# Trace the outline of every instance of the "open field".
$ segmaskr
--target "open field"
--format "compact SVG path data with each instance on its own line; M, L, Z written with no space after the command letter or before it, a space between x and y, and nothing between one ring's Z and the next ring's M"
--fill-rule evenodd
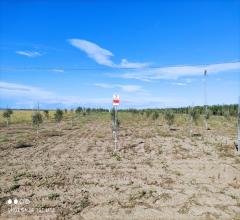
M233 147L236 139L236 118L232 117L227 119L222 116L211 116L209 122L210 131L203 130L203 121L201 117L197 125L192 125L193 133L192 137L189 132L189 120L187 115L181 114L177 115L174 125L169 128L161 114L155 121L143 115L134 114L123 112L119 113L120 124L119 145L119 151L114 152L111 128L110 113L92 113L88 115L75 118L73 126L71 126L69 112L65 117L59 129L51 117L40 126L39 138L31 124L31 111L14 111L9 128L5 126L3 118L0 119L0 219L135 219L225 219L240 219L240 156ZM27 199L29 204L7 205L8 198ZM34 210L30 213L26 212L27 208ZM15 209L25 207L20 211ZM50 112L52 118L54 112Z

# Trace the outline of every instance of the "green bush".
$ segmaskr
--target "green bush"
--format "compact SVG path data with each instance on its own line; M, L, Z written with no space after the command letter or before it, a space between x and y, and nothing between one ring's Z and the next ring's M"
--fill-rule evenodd
M14 112L10 109L6 109L3 113L3 116L6 120L7 127L9 124L9 123L11 116L13 113Z
M166 111L164 115L165 120L166 120L168 125L171 126L174 122L175 116L173 112L174 111Z
M49 119L49 110L45 110L43 111L44 113L45 118Z
M154 111L152 115L152 120L157 120L159 117L159 113L156 111Z
M200 117L199 111L195 108L192 108L190 112L190 115L195 124L197 124Z
M59 123L62 121L63 117L63 111L59 109L57 109L54 115L55 120L58 124Z
M37 128L37 135L38 133L39 128L40 124L44 121L43 120L41 113L37 111L38 112L35 112L32 116L32 122L33 126L36 126Z

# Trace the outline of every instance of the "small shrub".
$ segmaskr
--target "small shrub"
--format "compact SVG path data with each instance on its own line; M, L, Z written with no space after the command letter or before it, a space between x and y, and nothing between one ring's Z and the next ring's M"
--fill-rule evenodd
M44 110L43 113L44 111L44 115L46 119L49 119L49 110Z
M74 214L81 213L82 212L84 208L88 207L90 204L89 198L87 195L85 196L84 197L80 202L81 203L74 208L75 209Z
M146 113L146 117L149 118L152 112L149 110L147 110Z
M156 111L154 111L152 115L152 120L157 120L159 117L159 113Z
M6 123L7 127L8 127L11 116L13 113L14 112L10 109L6 109L3 113L3 117L6 119Z
M167 122L167 123L170 127L174 122L175 116L173 112L171 111L166 111L164 117Z
M190 111L190 115L195 124L197 124L200 117L200 115L198 111L196 111L198 110L194 108Z
M55 120L58 126L59 126L59 125L63 118L63 111L59 109L57 109L54 115Z
M41 113L37 111L38 112L35 112L32 116L32 122L33 126L36 126L37 130L37 136L39 132L39 127L40 125L43 121Z
M57 193L51 193L48 195L48 199L51 200L56 200L60 195Z

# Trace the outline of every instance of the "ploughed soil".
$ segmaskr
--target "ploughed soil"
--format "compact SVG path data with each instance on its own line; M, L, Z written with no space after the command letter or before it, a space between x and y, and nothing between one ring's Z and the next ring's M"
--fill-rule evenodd
M233 131L225 132L226 126L205 131L199 127L193 127L192 136L186 126L172 125L171 129L164 123L138 119L132 122L127 119L121 122L119 135L118 150L114 152L110 119L98 117L93 119L89 118L80 122L76 121L72 128L69 121L64 121L58 129L52 121L41 126L38 138L34 128L29 124L13 124L8 128L1 126L0 131L1 135L0 148L0 219L120 219L164 219L185 219L240 219L240 154L236 152L234 145L235 135Z

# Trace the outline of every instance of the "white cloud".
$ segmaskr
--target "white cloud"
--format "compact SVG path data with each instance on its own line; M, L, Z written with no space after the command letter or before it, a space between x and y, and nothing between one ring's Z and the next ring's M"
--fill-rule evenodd
M122 59L120 64L118 65L117 66L121 68L137 68L135 69L147 67L149 64L150 63L146 63L132 62L128 62L128 60L126 59Z
M192 83L194 80L195 79L187 78L185 80L186 83Z
M65 71L62 69L52 69L53 72L63 73Z
M235 62L231 63L227 63L213 64L208 65L188 66L177 66L169 67L153 68L139 69L141 70L132 71L127 73L115 75L113 74L107 74L112 77L116 77L128 79L135 79L144 81L148 81L162 79L166 79L175 80L181 77L185 77L190 76L190 77L199 76L203 75L205 69L206 69L208 74L216 74L222 72L238 70L240 70L240 62Z
M47 105L51 105L55 107L60 105L61 106L69 107L82 105L83 106L93 106L93 107L106 105L111 104L112 99L112 95L106 98L90 98L74 96L64 96L56 94L54 92L46 90L41 88L25 85L0 81L0 100L7 98L8 101L11 100L16 103L15 107L16 106L24 108L30 108L38 103L42 106Z
M39 103L41 107L50 107L54 108L59 107L68 107L70 108L78 106L95 107L111 107L112 103L112 94L109 94L109 96L100 98L91 98L75 96L66 96L58 95L51 91L36 87L14 83L4 82L0 81L0 97L1 103L6 97L8 101L12 100L12 103L15 103L15 107L22 108L31 108ZM185 105L189 104L188 100L177 97L158 97L142 92L135 93L132 96L129 92L141 90L141 87L136 85L122 85L98 84L98 86L106 88L110 87L123 89L128 92L121 94L121 108L142 108L167 107L171 107L176 106Z
M11 97L35 97L37 98L46 96L47 97L52 96L52 93L49 92L35 87L23 85L21 84L11 83L0 81L0 93L2 96L3 94L5 98L6 96Z
M110 84L102 83L95 83L94 85L98 87L107 89L112 88L114 88L114 85Z
M175 82L171 84L173 85L182 86L186 86L188 84L179 82Z
M77 39L69 39L70 44L75 47L85 52L89 57L93 59L99 64L108 66L112 67L113 65L112 61L110 59L113 55L111 52L107 50L102 48L96 44L85 40Z
M95 83L94 85L101 88L108 89L113 89L120 88L122 91L127 92L137 92L142 91L142 87L138 85L132 85L116 84L111 84L99 83Z
M16 51L16 54L25 56L30 57L35 57L43 55L39 53L40 52L34 51Z
M123 91L128 92L137 92L142 90L141 86L135 85L118 85L118 87L120 87Z
M147 66L150 64L146 63L132 62L127 61L127 59L122 59L120 64L115 64L110 58L114 56L112 52L106 49L102 48L96 44L85 40L77 39L70 39L68 40L71 45L85 52L89 57L93 59L99 64L104 65L109 67L122 68L142 68Z

